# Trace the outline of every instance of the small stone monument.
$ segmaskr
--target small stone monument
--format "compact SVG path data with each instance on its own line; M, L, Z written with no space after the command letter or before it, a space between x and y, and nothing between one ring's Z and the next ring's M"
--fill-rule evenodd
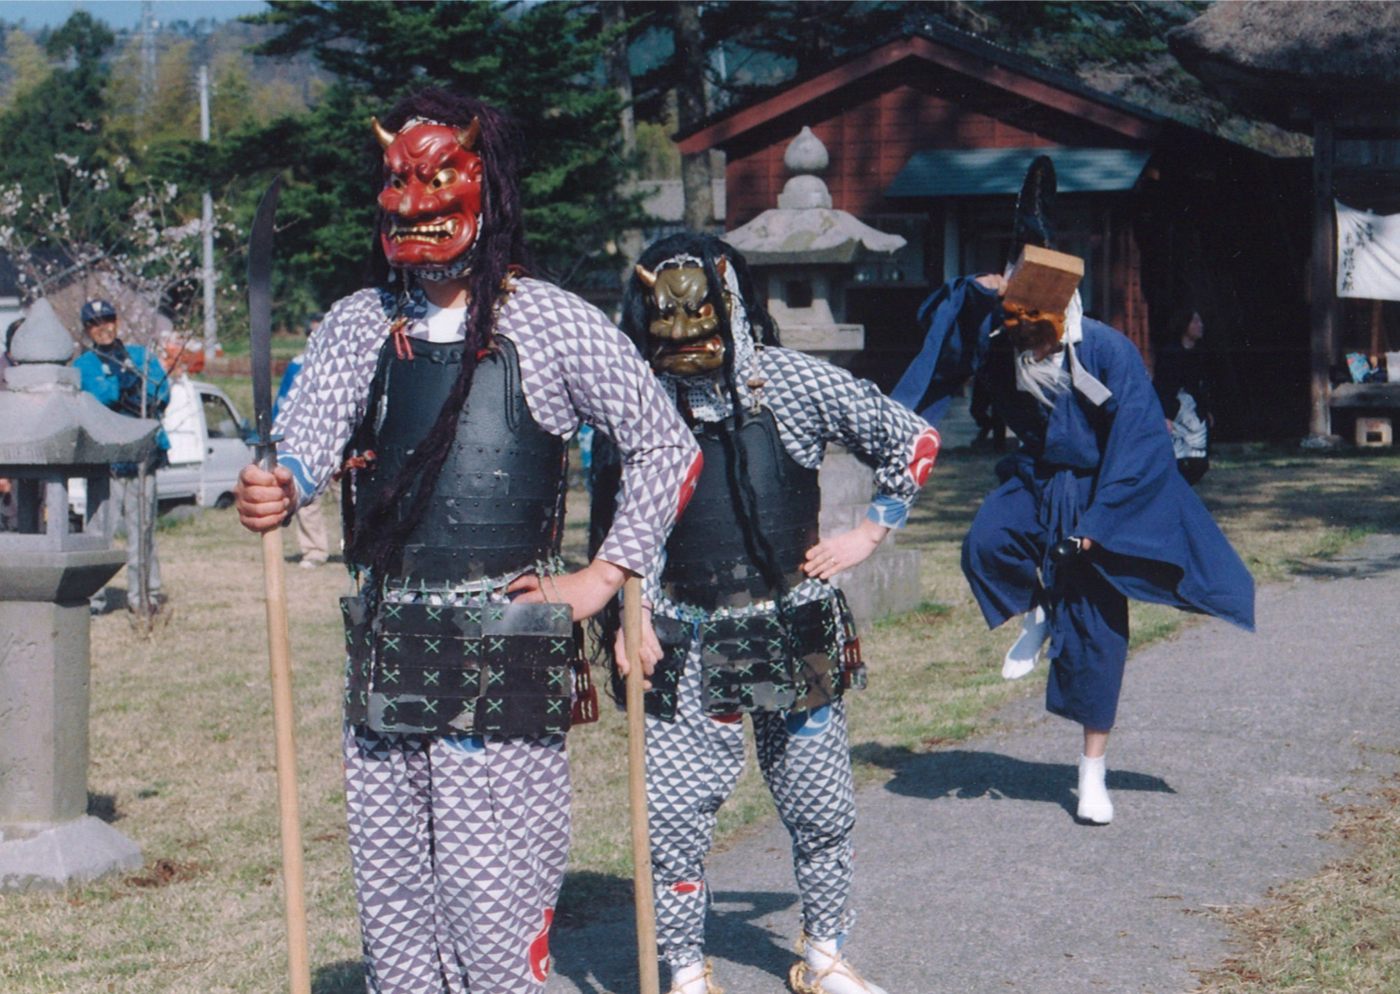
M139 848L106 823L87 815L89 684L89 597L124 565L125 553L110 547L105 511L111 462L144 460L151 452L159 422L116 415L80 388L80 374L67 365L74 343L47 301L36 301L11 343L10 356L17 364L4 369L0 395L0 478L10 479L17 504L17 531L0 533L0 723L0 891L56 886L142 865ZM85 518L70 521L68 478L86 478L87 496Z
M744 255L779 329L782 344L841 364L864 348L864 326L845 322L845 286L864 257L896 252L907 243L902 236L877 231L845 211L833 209L829 190L819 175L829 164L827 149L805 125L785 151L784 163L792 173L778 199L779 204L723 237ZM918 550L896 548L896 532L891 534L871 558L833 581L845 592L857 621L864 624L883 616L912 609L922 601ZM874 491L873 472L849 453L832 445L822 465L819 479L822 492L821 532L823 537L855 527L864 516Z

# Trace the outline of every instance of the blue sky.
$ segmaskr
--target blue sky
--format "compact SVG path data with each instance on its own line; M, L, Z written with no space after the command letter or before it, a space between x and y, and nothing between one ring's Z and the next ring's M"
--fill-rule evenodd
M27 28L55 27L63 23L75 9L82 9L115 29L133 29L139 26L142 4L139 0L0 0L0 18L9 23L23 21ZM158 22L170 22L180 20L195 21L201 18L228 20L264 9L266 5L260 0L154 0L153 13Z

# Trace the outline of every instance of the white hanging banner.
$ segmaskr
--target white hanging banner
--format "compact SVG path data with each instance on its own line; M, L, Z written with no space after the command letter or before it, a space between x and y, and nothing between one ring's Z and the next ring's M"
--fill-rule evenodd
M1352 209L1338 201L1334 201L1337 226L1337 296L1378 300L1400 300L1400 215L1381 216L1368 211Z

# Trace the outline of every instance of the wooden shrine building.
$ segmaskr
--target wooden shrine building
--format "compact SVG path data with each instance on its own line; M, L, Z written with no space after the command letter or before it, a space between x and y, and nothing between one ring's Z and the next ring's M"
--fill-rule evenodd
M685 154L716 148L726 153L726 230L732 230L773 205L787 178L782 153L805 124L823 141L831 159L823 177L836 207L908 242L893 256L872 257L856 267L846 291L848 318L866 327L866 350L852 365L888 389L922 339L914 316L919 302L948 277L1002 269L1006 261L1014 203L1027 167L1036 154L1051 154L1060 181L1056 217L1060 248L1085 258L1085 311L1124 331L1151 362L1152 343L1166 340L1173 313L1186 306L1202 312L1221 381L1220 426L1226 435L1255 435L1303 429L1308 375L1307 312L1303 286L1308 218L1307 163L1281 161L1093 89L1075 78L955 29L927 25L719 115L677 139ZM1295 383L1300 409L1282 415L1266 401L1282 382Z

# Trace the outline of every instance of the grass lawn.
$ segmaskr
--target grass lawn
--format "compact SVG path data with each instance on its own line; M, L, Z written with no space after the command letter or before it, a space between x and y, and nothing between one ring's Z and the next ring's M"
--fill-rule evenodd
M143 847L145 868L63 892L0 896L0 990L8 994L200 992L267 992L285 988L284 945L259 542L240 530L231 512L209 512L158 533L166 589L173 595L174 619L148 639L134 632L120 613L93 620L90 809ZM923 549L924 607L863 634L871 688L852 698L852 738L861 778L877 782L905 757L955 742L987 726L991 711L1014 695L1041 694L1042 679L1005 684L998 673L1010 632L986 633L957 567L959 541L991 479L992 457L955 450L945 455L900 542ZM336 567L307 571L288 569L312 964L317 994L358 994L360 952L348 869L338 740L342 633L335 599L349 588L344 572ZM1260 581L1283 581L1297 564L1332 553L1368 530L1400 528L1400 456L1330 456L1259 447L1226 449L1200 490ZM577 801L572 866L561 905L561 925L580 920L597 900L627 900L629 887L624 721L607 706L601 722L570 735ZM1390 819L1388 905L1366 890L1360 918L1400 932L1393 791L1377 800ZM772 808L752 771L721 817L722 837L732 840ZM1166 637L1189 619L1168 610L1133 606L1134 642ZM568 536L576 558L582 545L584 506L577 494ZM1400 988L1392 944L1387 987L1306 987L1310 990L1379 990ZM1221 986L1242 993L1305 988ZM1307 908L1322 884L1292 900Z

